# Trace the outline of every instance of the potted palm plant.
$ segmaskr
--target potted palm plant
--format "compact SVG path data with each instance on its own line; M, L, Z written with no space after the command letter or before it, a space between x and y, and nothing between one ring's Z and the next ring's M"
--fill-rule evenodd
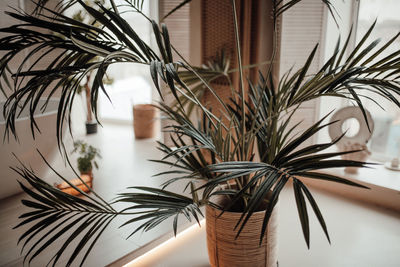
M365 115L361 94L366 91L378 94L400 105L396 97L400 94L399 73L400 59L398 51L378 61L374 61L399 35L379 47L377 41L370 42L368 37L373 29L374 24L347 57L345 53L350 36L342 47L338 44L333 54L318 72L309 75L308 70L318 48L314 48L304 65L297 71L285 74L279 82L272 78L273 64L268 66L266 75L260 75L257 83L250 82L246 92L240 53L235 0L231 1L237 49L239 87L233 89L230 102L223 101L205 77L211 70L191 66L183 57L180 62L173 58L174 47L170 42L167 27L146 17L152 25L159 52L149 47L123 18L118 5L110 0L110 8L100 4L94 9L80 0L66 2L55 10L47 9L44 1L38 1L35 14L6 12L10 16L20 20L21 24L0 30L8 34L0 40L0 49L7 51L0 63L0 73L5 74L8 62L26 48L42 45L42 49L58 49L60 56L50 61L48 69L17 71L13 76L15 80L26 79L26 84L16 82L3 111L7 121L7 130L16 136L14 123L18 116L15 111L19 105L30 105L32 114L38 108L36 102L45 93L58 91L61 95L57 125L59 142L63 123L68 117L69 107L73 101L78 85L71 82L71 76L80 80L90 71L96 71L90 101L94 107L100 92L105 90L101 81L109 65L121 62L130 62L147 65L161 99L158 107L174 124L167 126L166 132L171 136L174 149L159 141L159 149L165 153L164 159L153 161L172 167L169 171L158 175L173 175L161 188L134 187L118 196L115 201L129 205L120 211L97 194L86 194L84 199L68 197L42 180L31 170L22 166L16 170L37 190L23 188L34 200L23 202L35 211L21 215L28 219L19 224L39 223L43 226L37 231L27 232L23 236L32 247L24 257L31 260L62 235L70 233L65 242L50 261L55 265L77 235L84 236L70 255L68 265L72 264L80 252L84 253L81 264L83 264L100 235L116 216L127 216L124 226L142 222L131 233L150 230L166 219L173 218L173 229L176 234L179 217L199 221L203 214L201 207L206 206L207 231L210 236L230 236L225 248L232 248L226 253L215 248L213 238L209 239L210 262L212 266L227 265L253 266L252 262L243 262L239 253L251 253L244 249L237 250L236 241L251 249L258 263L265 267L275 263L275 258L265 259L267 242L274 235L270 230L275 207L282 189L292 183L300 221L307 246L309 246L309 222L306 202L309 203L329 241L328 230L317 203L301 177L330 181L358 187L365 187L346 179L322 171L327 168L346 167L365 167L367 163L343 159L339 156L357 151L327 152L341 137L327 143L302 146L307 140L332 123L323 118L298 135L290 136L297 128L289 124L293 115L302 103L325 96L346 98L353 101ZM225 121L207 108L192 90L180 71L191 74L220 103ZM77 3L102 26L94 27L64 16L61 11L70 8L69 3ZM294 0L285 2L272 0L274 26L283 13L300 1ZM164 102L159 83L164 82L178 105L172 107ZM141 1L125 1L123 6L141 14ZM186 193L171 192L167 186L177 182L185 184ZM196 119L188 115L188 108L181 98L198 108L199 115ZM47 240L44 245L28 241L39 232ZM75 228L70 229L67 218L78 214L80 219L74 219ZM223 220L227 220L232 230L220 229ZM50 30L54 34L43 34L38 29ZM328 7L332 9L329 1L324 0ZM32 129L36 123L32 115ZM274 28L274 39L278 33ZM64 215L58 216L60 209Z

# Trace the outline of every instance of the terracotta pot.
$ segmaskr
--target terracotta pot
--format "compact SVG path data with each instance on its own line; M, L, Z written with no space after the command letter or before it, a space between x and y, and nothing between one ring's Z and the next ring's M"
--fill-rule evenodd
M92 168L88 171L86 171L80 172L81 179L82 177L83 176L88 176L92 179L93 179L93 175Z
M277 267L277 221L276 206L269 222L266 233L261 246L259 244L259 240L265 211L255 212L251 217L237 239L235 239L237 231L233 229L241 216L241 212L226 212L219 217L221 211L208 205L206 208L206 222L207 244L210 263L212 267L244 267L248 266L255 267Z
M156 108L153 106L149 104L140 104L133 107L134 125L135 138L139 139L150 138L154 137L155 119L156 112Z
M76 196L80 195L80 192L75 189L68 184L67 182L64 182L60 184L55 184L56 187L62 191L68 194ZM85 192L89 192L90 190L77 178L70 180L69 182ZM90 173L83 174L83 173L80 175L81 179L91 188L92 188L92 184L93 178L91 171Z

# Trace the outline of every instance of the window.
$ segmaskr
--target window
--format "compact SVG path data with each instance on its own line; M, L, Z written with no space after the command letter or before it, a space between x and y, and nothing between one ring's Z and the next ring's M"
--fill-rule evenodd
M100 112L100 116L103 121L111 120L112 121L132 122L133 115L132 106L135 104L151 103L152 97L151 76L150 78L149 70L141 65L129 63L123 63L110 66L107 72L108 76L114 81L105 87L112 101L111 103L104 94L100 94L99 108ZM137 33L142 37L148 37L143 40L152 47L151 33L152 31L151 24L139 14L135 12L125 12L123 15L124 18ZM145 1L143 7L142 12L149 16L157 1ZM125 3L121 0L117 0L116 5ZM121 6L120 10L121 14L124 10Z
M112 101L111 103L104 93L99 94L98 108L101 121L105 122L109 121L113 122L132 123L133 117L133 110L132 108L134 104L144 104L151 103L153 98L153 92L152 81L149 70L141 65L130 63L121 63L110 65L107 70L107 77L110 83L105 85L107 93ZM128 7L125 0L114 0L115 4L119 5L119 10L123 17L138 34L150 47L155 48L155 43L152 37L152 26L144 17L136 12L131 12L132 9ZM158 11L158 1L144 1L143 4L142 12L150 17L155 17ZM84 23L90 23L90 16L76 5L67 11L66 16L73 16L80 14ZM77 98L74 114L75 120L82 114L86 112L86 102L84 94L82 99ZM96 6L92 0L91 5ZM93 80L93 74L90 80ZM78 123L76 127L80 127Z
M396 105L382 98L378 100L379 104L386 110L383 110L369 100L365 101L366 108L374 114L375 129L370 144L370 149L373 153L373 158L378 159L389 160L395 157L400 157L400 110ZM378 18L375 28L371 35L371 40L380 38L382 44L390 40L400 29L400 18L398 14L400 7L400 2L397 0L387 0L383 1L375 0L360 0L358 3L358 15L356 18L356 42L358 42L374 21ZM397 39L391 47L390 51L388 50L386 55L400 50L400 39Z
M385 1L375 0L354 0L352 1L337 1L335 5L340 15L339 24L339 31L332 18L328 15L326 24L325 43L325 60L330 56L333 50L340 31L343 41L353 24L355 33L353 40L349 43L353 48L377 18L378 18L375 28L370 37L370 41L381 38L380 47L400 30L400 18L397 13L400 9L400 2L397 0L389 0ZM383 162L389 161L396 157L400 157L400 110L396 105L374 95L373 97L384 109L384 110L371 101L363 98L364 106L371 112L374 122L375 128L371 139L368 144L369 149L372 153L370 159ZM333 109L337 110L342 107L352 105L348 101L339 99L329 98L321 99L320 108L320 117L324 116ZM400 37L392 45L391 51L387 51L388 54L392 52L400 50ZM321 133L318 139L321 143L330 140L327 131ZM359 122L347 124L350 132L354 131Z

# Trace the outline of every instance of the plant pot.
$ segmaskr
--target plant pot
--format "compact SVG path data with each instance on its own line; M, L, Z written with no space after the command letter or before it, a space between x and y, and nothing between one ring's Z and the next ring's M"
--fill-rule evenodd
M155 119L156 112L156 108L150 104L141 104L133 106L134 128L135 138L139 139L150 138L154 137Z
M86 122L86 134L92 134L97 133L97 122Z
M92 169L88 171L80 171L80 175L81 177L84 176L89 176L92 180L93 178L93 174Z
M56 187L65 193L76 196L80 195L80 192L75 189L65 182L64 182L60 184L55 184L55 188ZM83 184L81 180L80 180L76 178L69 181L69 182L74 185L81 190L85 192L89 192L90 190ZM83 181L91 188L92 188L92 183L93 177L91 172L86 174L82 173L80 176Z
M206 223L207 243L209 260L212 267L235 267L233 266L242 267L250 266L253 267L277 267L277 212L275 207L269 222L266 233L260 246L259 244L260 236L265 211L256 212L251 216L238 238L235 239L237 232L234 228L242 213L238 212L226 212L219 216L221 211L210 206L206 206Z

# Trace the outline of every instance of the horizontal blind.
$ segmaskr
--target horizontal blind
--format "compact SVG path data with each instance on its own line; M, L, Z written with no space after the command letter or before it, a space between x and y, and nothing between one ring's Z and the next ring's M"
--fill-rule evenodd
M323 39L324 17L324 5L322 1L310 0L304 0L293 7L284 13L282 21L280 53L280 62L279 75L282 76L293 67L292 74L302 67L316 44L320 43L319 48L314 56L314 60L309 69L309 74L317 72L320 66L320 59L322 55L323 47L321 43ZM303 120L299 127L298 131L304 130L314 123L318 115L318 100L305 102L293 116L293 124ZM308 145L315 141L310 139Z
M166 18L164 22L168 28L169 36L171 44L175 47L178 52L187 60L189 59L190 51L190 4L186 4L178 10L171 15ZM182 2L182 0L159 0L159 19L163 18L165 15ZM166 93L170 90L168 88L164 88L164 94L165 102L171 105L173 101L173 97L169 94ZM169 146L173 146L174 145L170 138L167 132L164 136L164 143ZM169 120L162 120L162 127L164 127L172 124L173 122ZM174 62L180 60L179 56L173 51Z

